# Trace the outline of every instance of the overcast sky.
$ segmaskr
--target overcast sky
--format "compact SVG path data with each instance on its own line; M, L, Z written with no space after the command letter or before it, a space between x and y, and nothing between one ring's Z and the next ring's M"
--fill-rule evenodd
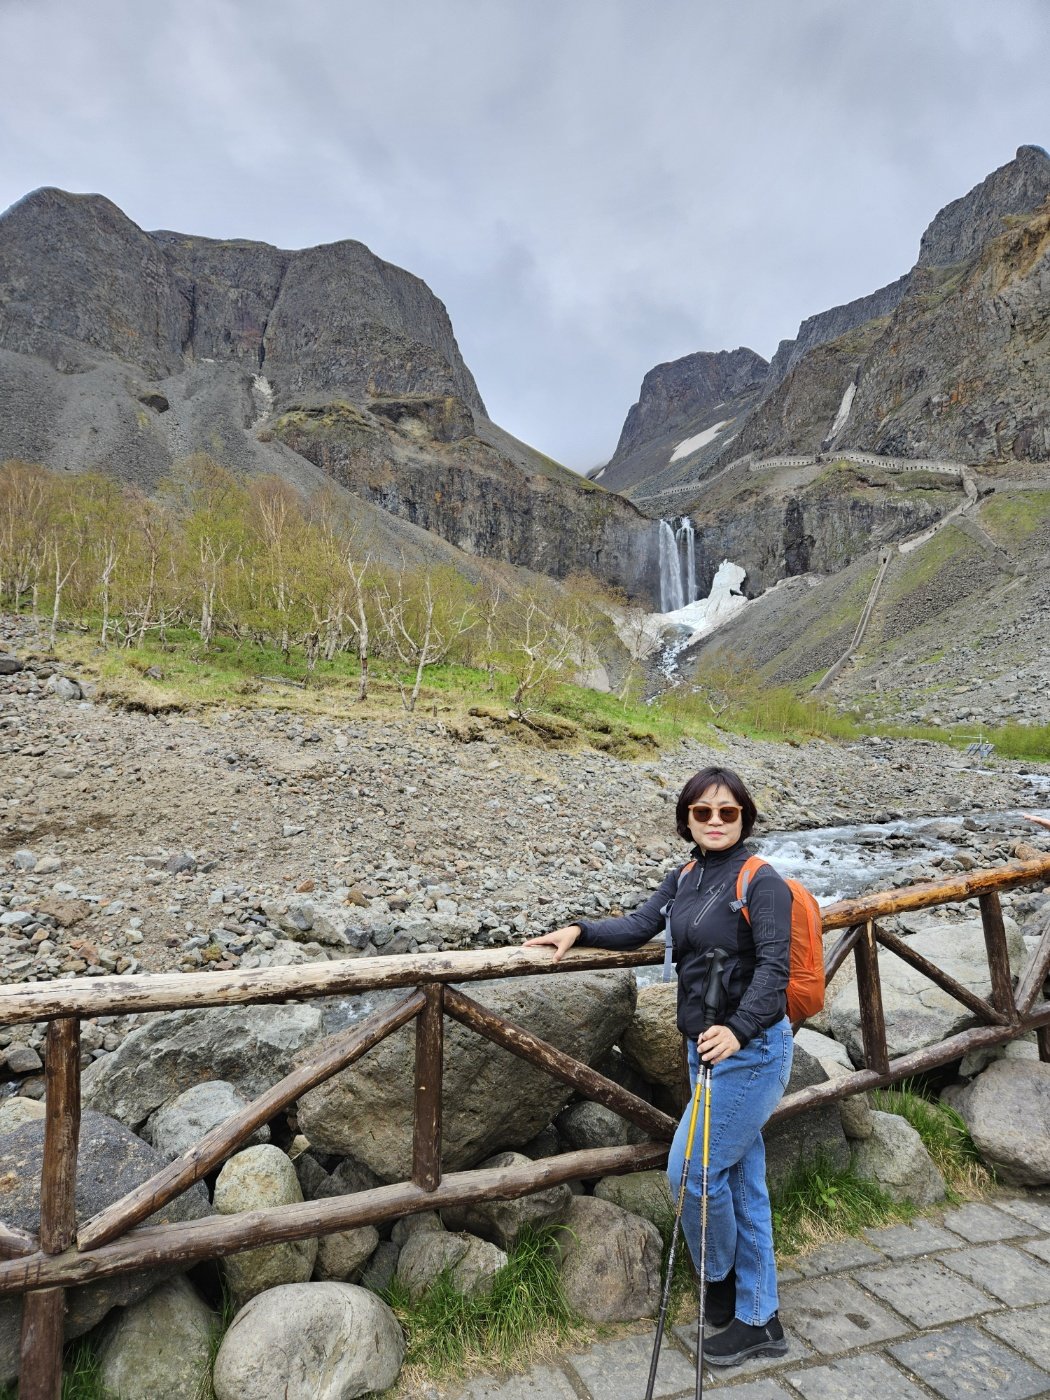
M1038 0L381 0L0 0L0 209L42 184L107 195L143 228L260 239L291 248L353 237L423 278L448 307L460 346L495 421L578 470L607 459L648 368L693 351L749 346L768 358L803 317L873 290L909 269L929 218L1028 143L1050 145L1050 2Z

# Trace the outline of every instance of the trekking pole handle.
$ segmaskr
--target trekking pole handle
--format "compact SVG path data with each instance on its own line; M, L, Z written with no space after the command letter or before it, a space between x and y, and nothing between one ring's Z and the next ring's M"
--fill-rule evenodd
M704 1029L707 1029L717 1021L722 999L722 974L724 965L729 955L725 950L715 947L711 952L704 997Z

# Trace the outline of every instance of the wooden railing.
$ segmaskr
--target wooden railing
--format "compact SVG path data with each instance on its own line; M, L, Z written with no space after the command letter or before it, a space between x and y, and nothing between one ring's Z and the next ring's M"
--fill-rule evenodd
M23 1400L59 1400L66 1288L160 1265L174 1268L268 1244L312 1237L455 1204L520 1197L558 1183L663 1166L676 1121L643 1099L451 985L481 980L653 965L662 961L662 949L654 943L631 953L576 949L555 965L546 951L522 949L400 956L238 972L108 977L19 985L0 990L0 1025L47 1021L44 1148L38 1237L0 1222L0 1294L24 1294L20 1394ZM829 981L852 952L855 960L865 1064L853 1074L788 1095L774 1113L775 1120L943 1065L971 1050L1036 1031L1040 1058L1050 1062L1050 1004L1041 993L1050 968L1050 921L1014 987L998 892L1050 877L1050 856L833 904L823 911L824 931L845 930L825 960ZM75 1218L75 1183L80 1114L80 1020L95 1016L302 1000L395 988L410 989L401 1000L328 1040L318 1057L295 1070L123 1198L79 1225ZM415 1020L415 1106L411 1179L357 1193L223 1216L151 1226L141 1222L216 1168L260 1126L311 1089L354 1063L392 1032ZM647 1131L650 1139L635 1145L573 1151L527 1164L441 1173L443 1033L446 1015ZM879 978L878 945L902 958L971 1011L980 1024L929 1047L890 1061ZM988 999L973 992L877 923L889 915L977 897L979 901L990 976Z

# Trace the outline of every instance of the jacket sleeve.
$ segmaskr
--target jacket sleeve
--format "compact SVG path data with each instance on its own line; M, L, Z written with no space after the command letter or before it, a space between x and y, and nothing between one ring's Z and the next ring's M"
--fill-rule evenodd
M576 945L613 949L632 949L641 946L659 933L664 928L664 919L661 911L666 903L675 897L680 866L667 873L659 888L646 902L627 915L597 921L576 919L583 931Z
M748 895L748 909L755 948L756 965L751 981L738 1006L726 1023L742 1046L760 1031L774 1024L785 1014L786 992L790 966L791 892L785 881L773 868L767 865L755 874Z

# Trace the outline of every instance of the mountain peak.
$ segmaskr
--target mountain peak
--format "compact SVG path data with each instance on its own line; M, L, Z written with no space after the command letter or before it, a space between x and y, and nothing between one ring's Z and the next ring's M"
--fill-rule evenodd
M1050 156L1041 146L1023 145L1018 148L1014 159L994 171L965 195L951 202L936 215L922 236L917 267L947 266L972 258L990 239L1002 232L1008 216L1031 214L1050 194Z

